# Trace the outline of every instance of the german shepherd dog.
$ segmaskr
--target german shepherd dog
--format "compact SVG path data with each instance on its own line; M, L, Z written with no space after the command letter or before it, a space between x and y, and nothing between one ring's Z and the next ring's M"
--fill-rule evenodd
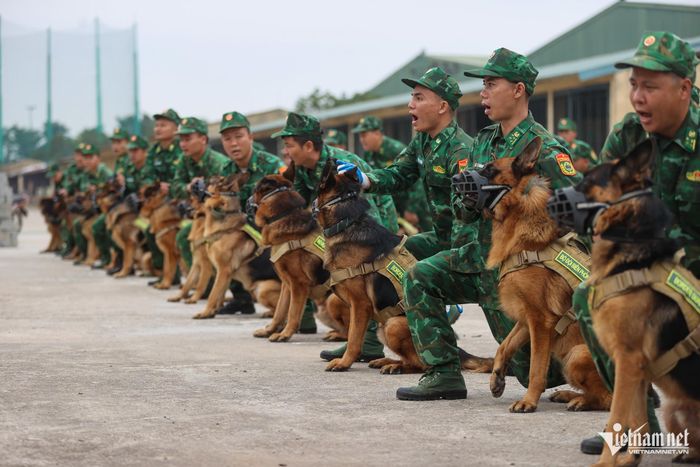
M187 304L195 304L204 296L210 279L213 275L213 267L207 255L206 243L202 240L204 237L205 215L204 199L196 195L190 195L189 203L185 206L185 210L192 219L192 227L188 237L192 251L192 265L182 286L180 291L172 297L168 298L168 301L175 302L182 300ZM190 296L190 292L194 287L194 293Z
M571 307L572 287L560 274L539 264L534 264L506 273L499 282L498 289L501 306L504 313L517 322L497 350L490 385L493 396L499 397L504 393L507 364L517 350L529 342L531 347L528 389L523 398L511 405L510 412L532 412L536 410L540 398L546 387L546 379L551 355L562 363L563 373L570 385L584 392L558 391L549 398L556 402L568 402L568 410L608 410L613 396L606 389L597 371L589 351L580 333L578 324L574 321L558 333L555 329L560 319ZM536 173L535 168L543 141L537 137L517 157L494 160L478 172L491 184L511 187L497 204L484 210L484 216L492 219L492 243L486 265L491 269L501 267L509 258L527 251L541 252L564 234L548 214L547 203L551 195L549 181Z
M642 434L648 432L646 409L647 389L652 382L665 393L664 410L665 426L671 432L677 434L687 429L690 453L678 455L673 461L691 463L700 463L700 354L697 350L679 361L674 368L663 376L652 378L647 370L650 364L688 335L689 330L680 308L675 301L647 286L640 286L608 299L590 310L594 329L599 342L615 364L615 383L611 412L605 431L613 434L613 424L620 424L623 430L639 430ZM591 170L577 188L589 201L605 203L609 206L593 222L592 272L589 282L594 289L606 277L627 271L647 268L660 261L672 261L678 245L663 234L664 229L672 222L672 216L662 201L654 196L630 196L649 187L655 151L651 142L645 141L620 162L603 164ZM641 455L627 452L613 456L607 445L597 465L637 465L641 460Z
M324 230L343 223L348 226L334 235L326 236L325 268L330 271L356 267L362 264L384 258L402 241L401 237L391 233L368 215L369 203L358 195L362 190L355 171L338 174L335 160L329 159L322 173L315 209L318 223ZM332 360L326 367L326 371L346 371L360 354L368 323L376 311L399 304L399 295L389 279L375 271L344 280L334 286L334 292L346 303L350 305L350 316L347 349L342 358ZM371 361L369 367L380 368L382 374L421 373L428 368L420 359L414 347L406 316L401 314L390 318L378 328L378 338L401 359L383 358ZM491 360L474 356L460 349L461 369L479 372L491 372Z
M205 210L204 237L209 260L216 270L216 278L209 295L205 309L193 316L194 319L214 318L218 309L223 305L225 293L232 279L241 282L244 288L249 291L258 302L270 309L275 307L279 298L281 284L275 276L267 253L259 254L257 244L243 229L247 221L246 213L242 211L238 193L243 183L247 181L249 174L245 173L225 178L219 178L210 182L214 189L209 198L204 202Z
M93 224L97 219L99 211L98 197L96 191L87 191L89 192L76 194L75 202L79 207L79 213L83 216L83 220L81 224L81 232L87 242L87 253L81 264L91 266L98 260L100 254L95 241L92 229Z
M274 263L274 267L282 282L282 292L271 322L263 328L254 332L254 337L267 337L274 342L288 341L298 329L306 300L311 297L316 302L318 311L316 317L332 329L324 338L325 341L347 340L347 331L349 324L349 308L336 295L331 293L330 287L324 287L330 277L329 272L323 268L323 259L302 247L287 252ZM281 175L268 175L259 181L251 198L252 206L257 206L255 213L256 224L262 227L263 243L274 247L292 241L301 241L317 233L321 237L321 232L309 209L304 209L305 201L300 194L292 189L296 167L291 163L289 168Z
M179 251L176 244L176 237L181 219L177 206L177 202L169 199L167 194L162 193L160 189L160 183L156 182L152 185L141 188L142 204L139 215L150 220L149 231L155 235L157 245L164 257L163 269L161 279L154 287L158 289L169 289L173 284L177 270L179 258Z
M49 243L47 247L42 253L55 252L60 250L63 243L60 233L61 223L67 211L67 207L63 196L57 194L52 197L48 197L42 198L39 202L40 211L45 220L50 237Z

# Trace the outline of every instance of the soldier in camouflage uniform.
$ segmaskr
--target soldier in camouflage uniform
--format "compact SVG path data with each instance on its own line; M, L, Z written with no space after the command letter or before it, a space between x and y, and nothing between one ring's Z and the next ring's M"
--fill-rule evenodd
M348 140L347 135L343 132L336 129L330 129L325 132L324 143L330 146L347 151L348 149Z
M308 205L317 197L319 184L323 170L328 160L332 158L342 161L348 161L361 167L365 170L369 170L369 166L356 155L349 152L326 145L322 140L322 133L318 119L311 116L294 113L290 113L287 118L285 128L271 136L283 138L285 154L294 161L296 167L294 187L304 198ZM393 225L387 217L382 218L378 209L378 205L388 206L393 203L390 196L386 195L379 196L362 194L370 205L369 215L393 232L397 231L396 216L394 209ZM368 361L372 359L383 357L383 346L376 337L377 323L371 320L360 357L360 361ZM330 360L344 354L344 346L339 349L321 352L321 359Z
M390 166L407 145L383 134L383 125L381 120L373 116L366 116L360 120L356 126L352 129L352 133L359 134L361 144L364 151L363 158L374 169L380 169ZM414 185L407 190L393 193L392 195L398 214L413 224L418 224L423 232L432 229L432 221L426 195L421 182L417 181ZM423 178L421 174L419 180Z
M700 161L700 145L697 140L700 129L700 111L698 107L698 90L694 85L698 60L692 47L674 34L667 32L652 32L644 34L633 58L615 64L617 68L632 68L630 101L636 112L627 114L622 121L615 124L604 145L600 155L601 161L606 162L623 158L640 143L649 138L656 140L657 153L654 165L652 190L674 214L676 223L669 233L671 237L681 239L685 244L685 255L683 263L696 277L700 277ZM582 334L591 351L596 366L608 388L612 391L614 384L614 365L597 340L593 330L588 301L588 288L584 282L574 293L573 303ZM601 454L603 447L603 439L596 435L581 442L581 451L590 454ZM654 402L651 397L646 401L650 432L661 432L654 410Z
M479 270L471 271L470 260L475 251L480 252L476 227L456 220L451 205L451 175L457 171L461 161L466 161L472 146L472 138L456 125L455 114L462 94L457 81L438 67L429 69L420 79L402 79L404 83L413 88L409 109L416 134L408 146L389 167L360 175L366 190L371 193L389 193L407 189L420 180L426 192L434 226L433 230L410 237L406 246L419 261L408 274L404 284L407 317L414 345L420 357L429 368L416 387L398 388L397 398L406 400L463 399L468 395L462 375L458 349L450 318L446 311L447 305L477 302L479 294ZM353 170L351 166L340 170Z
M99 150L91 144L84 144L81 148L82 156L84 160L84 169L77 182L76 191L84 193L94 192L98 188L108 182L113 175L112 171L103 163L100 160ZM87 253L87 241L82 233L82 222L76 219L73 224L73 235L83 258ZM81 260L77 260L74 264L80 264Z
M167 109L160 113L153 115L154 121L154 137L156 141L148 152L146 163L144 185L150 185L157 181L161 183L161 190L167 192L175 176L176 170L182 156L177 135L177 129L181 119L174 109ZM154 268L160 270L163 266L163 256L156 243L154 235L146 227L144 232L148 248L151 253L151 261ZM155 285L158 280L149 281L149 285ZM148 225L144 222L143 227Z
M581 140L577 139L577 126L575 122L568 118L561 118L557 124L557 138L560 142L564 142L566 147L569 152L574 164L574 168L579 172L584 174L593 167L598 164L598 156L589 144Z
M138 193L140 188L144 183L146 175L146 164L149 145L147 140L140 136L136 135L132 135L129 140L127 147L129 160L127 164L124 164L120 179L125 188L125 196L134 193Z
M91 266L94 269L103 269L111 260L111 256L110 249L115 249L118 257L117 261L121 261L121 251L118 247L111 239L111 235L108 231L106 225L106 215L102 212L93 224L92 228L94 239L100 253L100 260ZM115 175L123 174L124 168L129 162L129 157L127 151L127 144L129 136L127 132L120 128L116 128L110 138L111 142L112 151L116 158L114 172Z
M63 173L60 185L57 185L57 191L64 196L74 194L77 182L83 170L84 162L81 150L83 143L79 143L74 150L74 160ZM75 246L75 239L73 235L73 230L72 225L68 225L63 219L60 231L64 246L61 252L61 256L65 258L72 252Z

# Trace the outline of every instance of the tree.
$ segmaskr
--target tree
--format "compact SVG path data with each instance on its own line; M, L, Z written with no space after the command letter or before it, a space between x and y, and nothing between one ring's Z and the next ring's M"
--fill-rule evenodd
M339 96L335 96L329 91L321 91L317 86L309 95L299 98L295 105L295 111L302 113L313 113L320 110L324 110L358 102L374 99L374 95L367 93L356 93L349 97L344 93Z
M86 129L81 132L76 139L79 142L92 145L100 150L100 152L108 147L110 143L109 138L103 133L94 128L92 129Z
M26 158L38 148L42 138L41 133L36 130L19 127L17 124L4 130L5 134L4 149L7 161L13 161Z
M139 134L143 137L148 140L152 139L154 126L154 121L148 114L143 114L139 126L140 130ZM133 115L117 118L118 126L131 133L133 132L134 124L133 126L134 119Z
M45 143L28 156L29 158L41 160L48 163L59 162L60 160L71 156L75 147L75 142L72 138L68 137L68 128L59 122L52 122L53 139L47 144Z

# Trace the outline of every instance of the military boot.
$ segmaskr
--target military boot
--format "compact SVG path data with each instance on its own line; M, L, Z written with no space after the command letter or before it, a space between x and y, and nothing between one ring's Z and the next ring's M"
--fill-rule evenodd
M371 320L368 326L365 336L360 355L356 360L360 362L368 362L380 358L384 358L383 345L379 340L377 336L377 330L378 326L375 320ZM337 358L342 358L348 345L344 344L335 350L325 350L320 353L320 358L327 361L330 361Z
M245 297L240 299L236 298L224 304L221 308L217 310L216 314L233 314L237 313L246 314L251 314L255 313L255 308L253 302Z
M398 389L396 395L398 400L422 401L446 399L446 400L463 399L467 399L467 391L464 379L458 365L448 365L440 367L432 367L421 377L417 385L412 387L403 387Z
M316 309L315 305L312 300L307 300L303 312L298 332L301 334L316 334L317 330L316 322L314 317L314 313Z

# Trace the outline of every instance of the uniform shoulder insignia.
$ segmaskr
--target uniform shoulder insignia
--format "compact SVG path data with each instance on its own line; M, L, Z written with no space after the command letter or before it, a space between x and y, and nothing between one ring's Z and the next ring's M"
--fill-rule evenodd
M460 159L458 162L458 166L460 171L462 171L466 169L468 165L468 160L466 159Z
M576 171L570 158L570 156L564 153L558 153L555 157L560 170L564 175L569 176L576 176Z

